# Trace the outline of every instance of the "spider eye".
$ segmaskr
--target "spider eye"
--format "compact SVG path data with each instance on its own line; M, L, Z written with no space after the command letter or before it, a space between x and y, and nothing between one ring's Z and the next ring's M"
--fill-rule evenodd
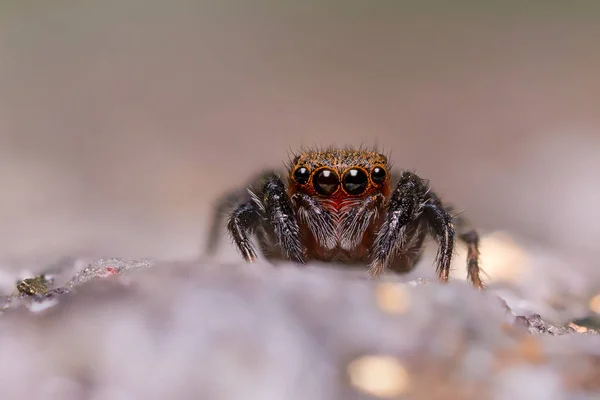
M310 177L310 173L308 169L304 167L300 167L295 170L293 174L293 179L299 184L303 185L307 183Z
M371 172L371 178L375 184L379 185L383 183L387 177L387 173L385 169L381 167L375 167Z
M326 169L320 169L317 173L313 180L313 185L316 192L322 195L331 195L338 189L339 183L337 176L332 170Z
M360 194L364 192L368 185L368 176L363 170L354 168L347 171L344 175L342 181L344 189L348 194L352 195L356 195Z

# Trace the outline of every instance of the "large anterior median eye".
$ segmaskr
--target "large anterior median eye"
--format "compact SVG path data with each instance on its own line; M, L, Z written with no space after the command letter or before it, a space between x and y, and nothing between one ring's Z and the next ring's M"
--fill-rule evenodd
M293 174L293 178L298 184L303 185L307 183L310 177L310 171L305 167L300 167L295 170Z
M348 194L353 195L357 195L363 193L366 189L368 185L368 177L366 173L361 169L354 168L347 171L342 178L342 182L344 189Z
M330 195L337 191L339 185L339 181L337 176L334 171L327 169L318 170L313 178L313 185L316 192L322 195Z

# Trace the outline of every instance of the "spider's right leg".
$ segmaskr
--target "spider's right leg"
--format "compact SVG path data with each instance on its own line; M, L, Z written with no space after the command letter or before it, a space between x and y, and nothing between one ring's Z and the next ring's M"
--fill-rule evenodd
M238 249L247 262L254 262L257 258L255 250L250 240L250 236L253 234L259 223L261 218L259 207L252 198L238 206L231 214L227 222L227 229Z
M242 190L233 190L220 197L213 207L212 223L206 233L207 235L206 241L204 247L204 254L207 256L213 256L219 248L224 226L224 221L235 206L248 200L249 196L247 191L245 188Z
M293 203L281 178L275 174L272 174L263 179L260 192L255 194L255 204L260 204L267 222L276 240L277 244L287 259L302 264L306 263L303 245L298 222L294 209Z

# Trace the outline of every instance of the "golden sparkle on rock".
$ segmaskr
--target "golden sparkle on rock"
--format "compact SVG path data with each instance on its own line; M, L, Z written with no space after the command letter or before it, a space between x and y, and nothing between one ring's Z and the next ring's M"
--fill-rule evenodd
M49 283L45 275L39 275L32 278L27 278L22 280L17 283L17 288L20 293L28 295L38 295L42 294L47 293L49 289L48 284Z
M568 324L570 325L569 326L575 330L576 332L581 333L585 333L589 330L586 327L580 326L572 322Z
M589 308L594 312L598 314L600 314L600 294L598 294L592 298L589 303Z
M352 386L363 392L367 393L378 398L387 399L397 397L406 393L409 386L409 375L406 369L400 361L394 357L382 355L372 355L361 357L352 361L347 368Z
M411 300L410 294L407 288L402 284L396 284L387 282L389 283L382 283L377 286L375 293L377 303L379 307L387 313L396 314L403 314L410 308Z

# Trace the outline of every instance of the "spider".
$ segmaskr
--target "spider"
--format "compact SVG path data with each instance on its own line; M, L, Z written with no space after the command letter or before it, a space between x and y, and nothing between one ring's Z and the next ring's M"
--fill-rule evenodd
M444 204L431 189L428 182L409 170L394 172L387 156L375 150L326 148L328 149L304 149L288 162L286 183L275 170L261 173L250 187L227 193L217 205L206 248L207 254L215 251L221 225L225 225L239 252L247 262L254 262L258 256L250 238L256 237L262 253L268 260L286 260L305 265L309 260L368 265L369 276L378 277L388 269L398 273L405 273L411 270L421 257L426 237L430 235L437 243L436 272L441 282L448 282L455 236L467 244L467 277L475 288L484 288L479 265L479 236L462 217L454 218L451 207ZM233 211L225 211L233 203ZM225 224L221 218L227 216Z

